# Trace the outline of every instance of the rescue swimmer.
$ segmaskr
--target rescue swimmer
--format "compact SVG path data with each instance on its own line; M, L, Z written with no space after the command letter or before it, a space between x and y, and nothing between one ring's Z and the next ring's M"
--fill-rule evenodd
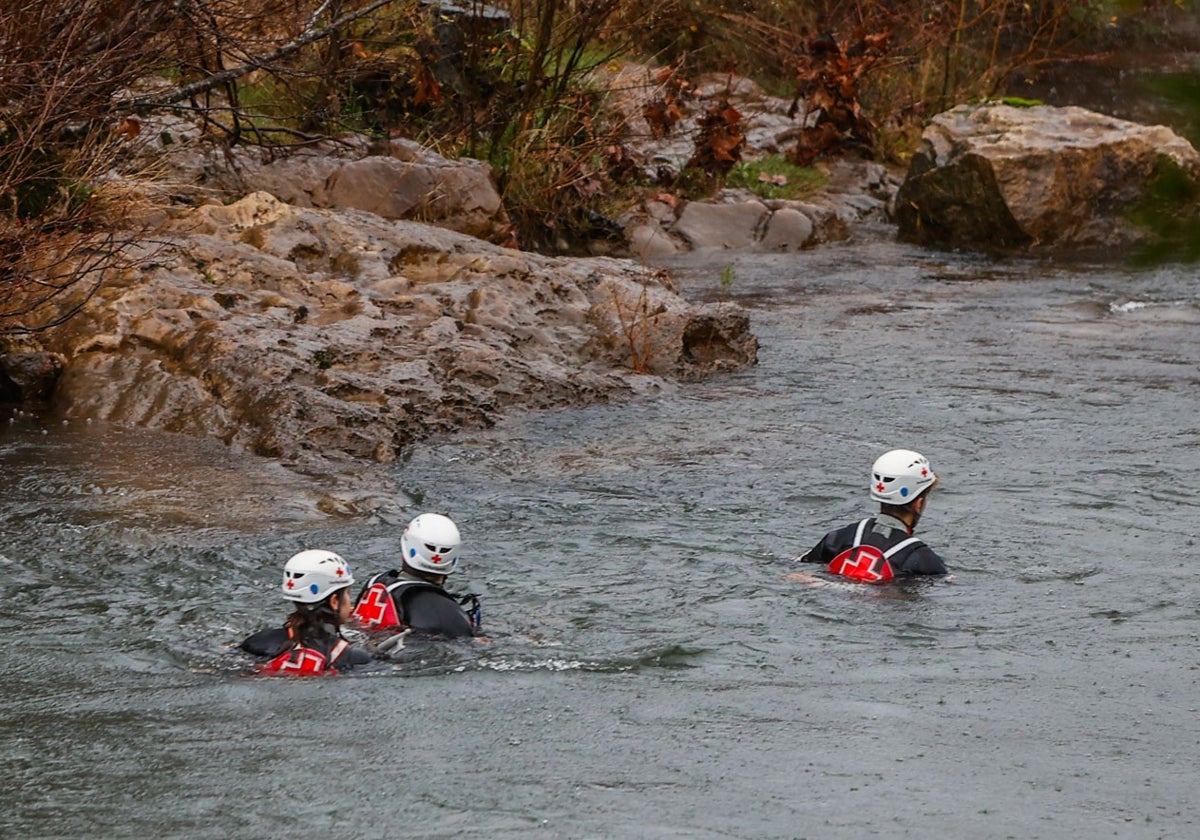
M341 629L350 616L353 606L350 590L355 581L345 560L333 551L314 549L295 554L286 562L281 590L283 597L296 605L283 627L265 629L250 636L238 645L242 650L268 660L258 667L263 674L310 675L333 674L370 662L373 657L368 651L355 647L343 637Z
M880 503L879 514L831 531L812 549L797 559L801 562L825 564L827 572L864 583L881 583L892 579L920 575L942 575L948 572L940 556L913 533L927 506L932 490L938 486L939 480L926 457L912 450L896 449L883 454L874 462L871 473L870 498ZM799 573L788 578L804 581L806 575Z
M356 598L352 616L358 626L371 633L386 631L447 638L473 637L480 628L480 607L476 594L454 595L444 588L447 576L454 572L458 563L461 538L458 528L450 518L437 513L422 513L410 521L400 538L401 567L377 574L368 580Z

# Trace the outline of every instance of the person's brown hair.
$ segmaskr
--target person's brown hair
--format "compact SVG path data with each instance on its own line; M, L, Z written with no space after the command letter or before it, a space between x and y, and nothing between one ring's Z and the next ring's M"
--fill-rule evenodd
M898 513L909 512L916 513L912 506L921 498L926 497L940 485L940 477L935 476L933 481L924 491L911 501L903 505L895 505L884 503L880 503L880 512L894 516Z
M335 635L340 625L340 617L330 602L332 597L340 592L342 597L349 597L347 588L332 593L322 601L314 604L297 603L294 610L288 617L285 625L292 639L301 642L311 639L324 639ZM329 632L332 626L333 632Z

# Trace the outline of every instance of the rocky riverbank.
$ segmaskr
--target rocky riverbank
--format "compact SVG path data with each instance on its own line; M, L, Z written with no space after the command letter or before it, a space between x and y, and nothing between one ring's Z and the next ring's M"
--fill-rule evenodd
M360 211L292 207L263 192L228 205L207 205L174 221L158 246L146 245L137 268L105 285L81 314L4 361L13 381L25 370L57 374L50 402L56 417L99 420L217 438L243 450L277 459L303 472L323 472L349 461L391 462L416 439L490 424L510 408L548 408L651 392L671 382L753 364L758 347L745 313L732 304L691 305L674 294L666 277L630 262L604 258L556 259L502 248L460 233L419 223L388 220Z
M131 249L132 267L109 280L71 321L10 346L0 360L0 396L11 401L42 401L57 418L98 420L212 438L307 473L348 472L347 464L390 463L421 438L487 426L508 410L550 408L650 394L679 382L754 364L758 348L747 314L732 303L693 304L676 295L668 275L651 267L653 258L685 249L798 248L846 235L848 222L884 208L890 181L882 166L835 166L829 192L800 208L729 190L708 201L675 206L659 200L631 209L625 220L631 235L608 256L554 259L504 246L507 220L487 167L476 161L450 161L405 139L375 141L349 136L273 157L249 149L218 150L187 122L168 119L141 126L136 157L164 173L154 183L168 212L161 234ZM742 84L742 101L759 147L774 148L790 128L784 104ZM674 137L646 159L661 166L683 153ZM725 95L713 87L700 97Z
M797 250L850 235L854 222L893 215L902 177L880 165L846 160L825 164L826 188L806 201L767 201L745 191L724 190L708 201L678 202L657 194L623 214L619 241L604 244L615 255L557 259L505 247L507 219L485 164L448 160L407 140L344 138L271 159L243 149L214 150L184 122L144 129L143 153L170 171L157 187L172 200L160 234L131 248L129 269L108 281L67 323L9 345L0 354L0 400L42 403L59 418L100 420L212 438L310 474L353 472L351 465L391 463L417 440L489 425L508 410L552 408L653 393L677 382L752 365L759 349L746 313L732 303L690 304L652 263L683 250ZM902 219L920 212L921 231L940 230L969 218L979 224L951 244L985 246L997 218L1021 224L1026 205L1067 231L1081 230L1109 205L1088 196L1141 196L1163 149L1143 139L1170 136L1191 168L1196 152L1165 130L1156 133L1076 109L984 110L1005 115L1002 142L972 143L944 137L951 128L977 132L979 120L933 121L922 154L904 184ZM756 155L779 150L796 127L784 102L727 79L698 88L699 103L737 93ZM685 148L674 138L642 151L643 165L678 166ZM1061 159L1087 163L1088 183L1061 176ZM1030 172L1049 173L1072 189L1044 190ZM964 171L970 173L969 190L943 186ZM1042 126L1066 118L1072 131L1048 134ZM1050 240L1033 232L1025 238L1043 245ZM1027 179L1037 190L1013 193ZM964 160L937 150L969 151ZM1095 165L1129 158L1130 166Z

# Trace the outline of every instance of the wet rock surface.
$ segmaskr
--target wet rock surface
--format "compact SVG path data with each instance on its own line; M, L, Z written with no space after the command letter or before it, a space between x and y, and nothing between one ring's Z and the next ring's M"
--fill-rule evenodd
M372 213L293 207L263 192L226 206L207 205L177 219L163 245L142 255L142 267L106 285L79 316L42 337L44 352L64 361L53 400L57 414L205 436L317 473L346 458L387 463L420 438L487 425L509 407L544 408L655 391L670 382L754 363L758 347L745 313L731 304L690 305L671 290L668 278L628 262L604 258L557 259L506 249L443 228L385 219Z
M266 192L293 206L338 210L365 210L387 219L420 221L492 241L502 241L509 236L509 222L488 163L468 158L452 160L405 138L374 139L359 135L346 135L299 147L268 150L244 147L222 148L205 141L195 126L184 121L161 121L145 128L134 159L141 160L146 171L159 171L158 184L176 202L232 201L255 192Z

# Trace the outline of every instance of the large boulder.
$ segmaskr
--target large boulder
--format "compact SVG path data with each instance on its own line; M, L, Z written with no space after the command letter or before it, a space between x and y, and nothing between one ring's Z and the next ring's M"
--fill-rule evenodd
M689 304L672 291L668 278L627 261L603 258L555 259L503 248L442 228L388 219L361 211L295 207L258 192L228 206L205 205L186 215L129 272L102 287L74 319L40 336L43 355L7 359L4 368L10 381L33 382L44 363L62 365L52 405L64 418L88 418L208 437L315 472L348 458L389 463L410 443L433 434L489 425L509 407L546 408L659 389L672 378L691 378L754 363L758 347L745 312L729 304Z
M389 219L416 219L487 239L497 232L496 222L505 223L501 199L493 183L490 166L480 161L468 160L451 161L414 143L393 140L391 156L373 156L345 164L332 174L326 184L327 207L364 210Z
M935 117L924 132L923 141L896 196L895 212L901 239L935 247L1040 253L1100 252L1130 247L1153 234L1132 220L1160 179L1180 177L1200 184L1200 153L1168 127L1140 125L1076 107L1016 107L1000 104L960 107Z

